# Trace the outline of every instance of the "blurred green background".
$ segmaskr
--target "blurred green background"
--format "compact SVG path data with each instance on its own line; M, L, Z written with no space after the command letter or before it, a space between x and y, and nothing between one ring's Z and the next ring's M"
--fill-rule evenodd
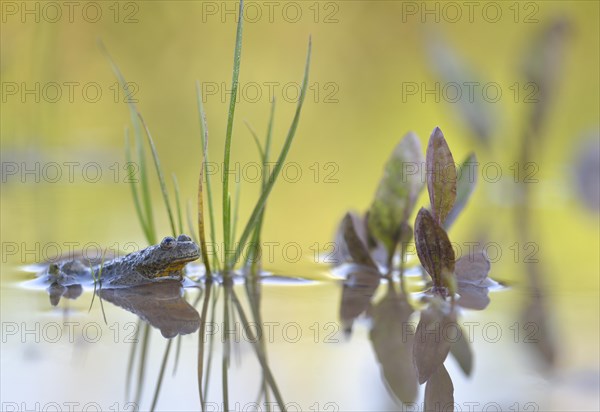
M276 2L273 10L263 2L248 2L244 33L240 82L241 94L234 125L233 160L242 167L259 158L244 119L263 137L269 115L269 81L277 101L274 144L278 151L293 116L295 86L301 79L309 35L313 42L310 85L297 136L287 161L298 165L278 183L269 202L263 239L301 244L304 259L291 265L278 253L272 267L286 274L318 277L311 263L315 243L320 250L331 240L338 221L347 209L365 210L369 206L385 162L399 138L412 129L425 145L435 125L442 129L458 163L474 150L481 164L497 162L503 177L494 183L480 177L474 196L449 235L456 242L490 239L501 244L502 256L493 264L491 276L517 286L525 284L522 257L515 262L512 246L518 240L513 219L521 198L511 165L518 161L529 104L525 99L527 80L521 69L542 33L559 18L569 27L551 70L558 69L544 123L532 147L538 169L529 189L533 237L558 326L569 350L561 365L598 365L599 210L585 206L577 190L578 154L590 135L597 142L600 106L600 2L591 1L493 2L478 3L471 16L463 1L455 9L441 2L361 1L317 2ZM3 1L2 6L1 44L2 102L1 110L2 188L2 242L54 242L143 243L124 172L124 128L129 125L129 113L109 63L96 44L100 38L130 83L136 83L135 99L153 135L165 172L177 174L184 202L194 201L201 161L201 150L194 81L217 87L217 94L205 96L212 162L222 159L235 35L236 3L191 1L99 2L87 10L82 2L69 18L67 7L58 1L62 16L54 23L55 10L48 3ZM495 103L484 101L480 108L491 119L488 140L480 139L461 113L459 104L421 92L440 83L439 66L448 68L448 60L431 49L438 46L465 69L464 80L498 84L503 96ZM100 163L102 176L96 184L85 180L76 165L73 183L63 176L56 184L22 175L23 163ZM257 196L259 183L241 182L240 220L245 223ZM170 233L157 184L152 187L159 237ZM24 259L17 255L2 258L2 279L4 283ZM63 96L52 102L54 94L47 86L58 82ZM10 301L2 306L3 319L15 311ZM20 170L12 176L4 166L15 163ZM68 98L68 82L75 82L73 99ZM407 87L417 84L417 95L406 95ZM102 92L97 102L93 101L96 88ZM597 174L589 187L599 187ZM298 168L303 173L296 183L294 176ZM23 93L38 86L40 93ZM515 100L515 83L520 94Z

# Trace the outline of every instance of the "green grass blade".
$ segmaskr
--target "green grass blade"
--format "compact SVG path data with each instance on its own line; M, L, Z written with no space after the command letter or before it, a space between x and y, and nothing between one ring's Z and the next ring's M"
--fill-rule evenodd
M213 246L213 251L216 247L216 236L213 201L212 193L211 182L208 172L208 130L205 111L203 105L201 95L200 85L198 81L196 81L196 90L201 132L201 141L203 149L203 166L204 180L206 184L206 191L209 213L210 235ZM219 271L218 258L215 252L212 257L213 259L213 269Z
M140 112L137 112L138 116L145 132L150 146L154 162L155 168L160 185L163 198L169 219L169 220L173 235L175 238L177 235L173 215L169 200L168 194L165 181L157 151L152 138L149 130Z
M229 194L229 172L232 134L238 87L242 46L242 40L243 18L239 18L237 26L232 79L231 97L229 107L226 134L224 157L224 168L222 200L223 216L223 230L226 250L231 248L229 236L230 232L230 217L225 214L230 212L227 202ZM243 0L239 1L239 16L243 16Z
M296 132L298 125L308 83L308 78L312 45L311 41L309 38L307 57L301 91L298 101L295 114L282 149L280 153L276 164L267 182L244 230L238 244L232 257L233 261L228 262L229 266L235 265L248 239L256 225L267 199L282 169Z
M190 235L194 242L198 244L198 238L197 238L193 223L191 211L192 207L191 206L191 200L188 199L188 201L186 204L186 218L188 227L188 231Z
M264 151L263 165L265 170L269 160L271 147L274 118L276 105L276 101L277 100L273 99L271 109L268 126L267 128L267 132ZM265 173L263 176L263 189L267 182L267 177Z
M201 118L202 140L203 145L202 148L202 165L200 169L198 184L197 204L198 222L198 232L203 261L205 268L207 278L211 278L212 274L210 266L210 257L209 259L206 243L205 233L204 200L203 186L206 169L208 142L208 131L204 111L200 101L200 107L199 107Z
M152 204L147 176L145 160L145 153L142 142L140 126L138 118L138 109L134 102L130 99L126 99L130 114L131 121L134 128L134 134L140 171L140 183L145 214L147 227L149 235L146 236L149 243L152 244L156 243L156 238L153 217L153 211ZM119 68L108 52L101 40L99 40L98 45L99 49L106 57L121 87L125 94L129 93L128 84Z
M178 182L175 173L172 173L172 178L174 187L176 207L177 214L178 220L178 227L179 231L178 234L184 234L183 227L182 211L180 199L180 194Z
M250 124L246 121L244 121L244 122L252 137L257 147L257 149L259 153L261 161L262 162L264 163L265 155L263 149L256 133Z
M145 152L141 133L139 130L139 122L136 115L132 114L133 120L132 120L136 125L134 135L137 155L139 164L140 182L142 198L142 204L146 213L146 219L148 231L147 240L149 244L156 244L157 239L153 216L153 204L150 193L149 181L148 176L145 157Z
M231 235L231 239L235 240L236 236L236 230L238 222L239 209L240 193L241 184L241 180L238 180L236 183L235 197L234 201L233 212L233 217L231 229L232 230Z
M136 213L139 222L141 226L147 241L151 243L151 233L149 229L149 225L147 217L143 213L141 206L139 194L136 183L134 180L133 174L132 172L136 169L132 169L127 175L127 179L129 182ZM125 156L127 165L133 165L130 146L129 133L128 129L126 127L125 132Z
M155 410L163 380L167 362L171 346L173 340L169 339L164 353L160 371L152 403L150 410L153 411Z
M251 242L254 246L247 256L246 266L250 265L250 273L253 277L258 274L260 262L258 252L260 249L261 236L265 213L266 207L266 202L262 209L259 216L258 221L254 230L253 237ZM263 171L262 190L264 190L268 182L268 177L266 173L270 156L274 118L276 102L273 98L267 131L263 159Z

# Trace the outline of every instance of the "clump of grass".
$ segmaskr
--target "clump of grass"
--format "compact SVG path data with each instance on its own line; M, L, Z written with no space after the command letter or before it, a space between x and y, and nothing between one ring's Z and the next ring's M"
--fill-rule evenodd
M223 276L230 276L249 240L251 247L245 263L247 265L257 261L258 249L260 241L260 235L264 219L264 209L270 194L279 176L296 134L307 89L311 52L311 42L309 38L306 61L301 89L294 116L273 171L263 177L260 195L247 222L237 242L235 238L235 226L237 222L237 205L239 201L239 187L235 199L235 204L232 215L231 198L228 173L224 173L222 184L222 216L224 247L224 260L221 264ZM210 179L206 169L208 156L208 129L199 85L197 82L197 94L201 128L201 137L203 149L203 167L200 174L198 201L198 216L199 238L204 261L212 260L214 268L219 267L218 258L214 255L209 257L205 244L205 216L203 212L204 200L203 188L205 183L209 215L211 240L215 245L215 218ZM233 74L225 140L223 167L227 172L230 164L237 91L241 60L243 19L239 19L236 32L236 41L234 53ZM251 128L251 134L256 141L264 170L269 161L275 108L273 101L265 144L263 148L258 138ZM210 269L205 262L207 276L211 276ZM240 1L240 12L243 12L243 1ZM254 273L258 265L253 265Z
M225 253L221 262L215 251L209 255L206 230L212 243L216 246L216 213L208 167L208 126L202 100L200 83L196 81L196 89L202 151L202 163L199 175L197 197L197 238L193 229L191 205L187 207L187 223L194 240L199 243L206 276L206 287L205 302L201 317L206 321L211 281L216 273L221 274L225 282L224 313L226 322L230 322L237 314L248 331L249 324L242 307L232 288L231 277L245 247L249 246L248 256L242 264L249 268L251 274L256 275L260 270L260 249L261 233L264 222L266 203L280 174L296 134L307 89L312 45L309 37L308 47L301 89L292 121L272 172L263 176L260 193L249 218L236 242L241 187L238 182L233 197L233 206L228 173L223 174L221 212L222 233ZM157 239L150 193L150 184L147 169L143 133L150 148L156 174L173 236L183 232L182 205L177 177L172 175L175 198L175 214L173 210L159 157L151 133L136 105L127 101L133 126L133 143L139 167L139 182L129 179L136 214L148 243L155 244ZM239 18L237 23L232 75L231 96L228 110L223 159L224 170L228 170L231 162L231 153L242 50L243 19ZM264 347L255 343L254 348L263 371L263 390L268 399L268 390L271 390L281 410L285 410L285 406L267 362ZM275 111L275 103L273 100L264 146L250 127L251 133L257 144L264 171L270 159ZM198 381L201 405L204 410L204 396L208 390L211 357L209 353L204 390L202 373L204 365L204 346L201 342L199 346ZM149 335L148 325L144 325L136 401L139 401ZM228 394L229 342L226 342L226 350L223 359L223 398L226 409L228 404ZM168 340L151 407L155 409L172 341ZM130 178L135 171L131 140L127 128L125 134L125 155L129 166ZM100 47L110 62L113 70L123 90L127 93L128 87L123 74L100 42ZM127 385L131 380L136 350L132 349L130 357ZM239 14L243 15L243 0L239 1ZM211 313L214 319L216 299L216 292ZM209 215L205 214L205 203ZM201 331L199 339L204 339Z

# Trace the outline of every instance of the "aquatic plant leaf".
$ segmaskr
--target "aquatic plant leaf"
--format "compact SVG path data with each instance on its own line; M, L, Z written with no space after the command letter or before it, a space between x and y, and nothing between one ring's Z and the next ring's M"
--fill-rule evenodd
M342 224L344 241L348 251L354 263L372 268L377 270L377 266L370 255L366 245L357 232L354 225L354 221L351 215L349 213L345 215Z
M454 293L454 282L455 260L454 250L446 233L442 227L437 223L429 211L425 208L421 208L417 216L415 223L415 240L418 257L425 269L433 279L435 288L447 287Z
M570 21L564 16L558 16L551 21L525 51L522 59L521 70L527 81L526 86L531 86L531 92L527 100L534 103L530 116L531 138L539 140L545 133L537 133L548 115L548 108L557 90L558 81L564 70L565 52L572 25Z
M488 277L491 265L487 255L482 251L477 251L471 254L463 256L456 261L455 268L455 273L458 293L460 297L458 301L459 305L466 308L478 310L483 310L489 305L490 301L488 294L490 286L495 284Z
M345 234L345 226L346 218L349 216L352 221L355 232L358 237L363 244L367 245L368 239L366 224L362 217L357 213L353 211L349 211L344 216L339 223L334 236L334 250L330 261L335 265L340 265L346 262L350 262L352 258L347 246L344 238Z
M465 332L462 328L459 328L460 334L457 340L451 344L450 351L452 355L457 361L464 373L468 376L471 374L473 365L473 355L471 347Z
M443 226L447 231L465 207L477 183L477 160L475 154L471 152L459 167L460 172L457 178L456 199L454 205L446 217Z
M600 210L600 157L597 153L600 153L600 131L597 131L590 136L579 142L576 156L573 160L572 167L574 171L573 175L574 185L580 201L585 206L592 212L598 213Z
M416 135L410 131L400 142L394 150L384 169L384 175L380 182L370 209L368 219L368 227L371 234L385 245L388 253L393 253L399 239L399 225L410 217L418 196L423 187L419 171L423 161L420 143Z
M473 66L466 61L450 43L444 41L440 36L430 36L426 44L430 64L442 84L451 87L446 91L449 98L450 106L461 116L463 121L482 143L488 144L495 130L498 120L498 112L497 105L477 88L488 83L491 79L485 78L474 70Z
M413 361L413 352L414 336L406 327L413 312L413 309L403 294L398 294L391 286L386 295L372 310L372 327L369 336L383 376L389 390L403 403L414 402L418 392L418 386L417 371Z
M370 307L372 299L379 285L381 278L380 274L377 270L357 265L352 265L350 272L348 274L343 286L340 309L340 318L346 332L351 332L353 321Z
M454 399L453 394L454 390L451 378L444 365L441 365L430 378L425 388L424 401L424 411L429 412L433 412L446 411L450 412L454 411Z
M428 307L421 312L421 317L417 326L414 341L413 353L415 365L418 371L419 383L423 383L429 380L432 375L444 362L450 350L451 342L445 332L451 324L456 322L456 313L452 311L447 303L438 299L434 299Z
M426 153L427 186L433 214L439 224L443 224L447 216L453 208L456 199L457 183L456 167L452 155L442 132L437 126L430 137Z

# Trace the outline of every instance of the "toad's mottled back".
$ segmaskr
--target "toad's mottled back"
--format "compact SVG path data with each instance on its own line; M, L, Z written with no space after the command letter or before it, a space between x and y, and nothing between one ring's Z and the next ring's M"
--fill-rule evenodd
M51 265L47 275L49 281L65 286L93 281L93 279L100 277L101 288L118 288L136 286L169 279L181 280L183 276L183 270L186 264L199 258L200 254L199 248L187 235L180 235L177 239L170 237L165 237L159 245L154 245L142 250L90 267L77 260L73 260Z

